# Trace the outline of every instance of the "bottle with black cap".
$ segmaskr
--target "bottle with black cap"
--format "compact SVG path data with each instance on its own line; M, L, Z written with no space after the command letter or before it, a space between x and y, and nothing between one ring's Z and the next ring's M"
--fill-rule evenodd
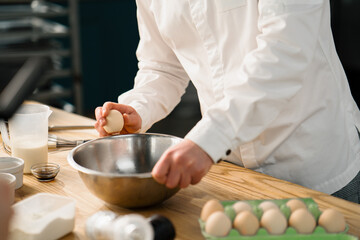
M138 214L131 214L120 216L111 211L100 211L89 217L86 223L86 234L90 240L173 240L175 237L175 230L173 225L170 220L163 216L159 215L154 215L149 218L145 218Z
M157 215L153 215L149 218L148 219L154 231L154 240L172 240L175 238L176 234L175 229L171 221L167 218L161 215L155 214Z

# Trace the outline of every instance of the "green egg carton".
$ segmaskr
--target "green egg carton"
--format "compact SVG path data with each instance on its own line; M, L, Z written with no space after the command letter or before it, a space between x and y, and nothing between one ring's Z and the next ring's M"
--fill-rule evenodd
M354 236L346 234L349 229L347 225L346 228L343 232L337 233L328 233L321 226L317 226L312 234L298 234L294 228L288 227L284 234L280 235L271 235L263 228L259 229L256 235L252 236L245 236L241 235L236 229L232 229L226 237L215 237L206 233L205 230L205 222L200 219L199 218L199 222L202 234L206 240L273 240L277 239L282 240L305 240L309 239L324 240L358 240L358 238ZM278 205L278 206L283 213L288 219L289 213L285 206L287 201L292 199L265 199L263 200L245 200L242 202L246 202L251 205L253 209L259 209L258 206L261 202L265 201L269 201L273 202ZM321 213L315 201L311 198L297 198L303 201L307 206L309 210L317 220ZM221 203L225 210L229 206L231 206L238 201L222 201ZM260 219L262 212L258 211L255 215Z

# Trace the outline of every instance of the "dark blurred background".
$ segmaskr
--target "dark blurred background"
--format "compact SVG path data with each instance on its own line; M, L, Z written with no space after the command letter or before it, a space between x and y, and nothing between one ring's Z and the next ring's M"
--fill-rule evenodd
M52 68L34 93L31 98L68 111L76 112L94 119L94 109L107 101L117 101L118 95L132 88L133 80L137 70L137 62L135 53L139 38L136 19L136 5L134 0L100 0L29 1L16 0L8 1L0 0L0 79L9 79L29 55L39 55L48 56L52 64ZM360 76L360 16L360 0L331 0L332 27L337 50L348 77L352 93L357 103L360 104L360 98L356 83ZM150 131L172 134L183 137L201 117L196 92L192 84L188 88L181 102L167 118L154 125Z

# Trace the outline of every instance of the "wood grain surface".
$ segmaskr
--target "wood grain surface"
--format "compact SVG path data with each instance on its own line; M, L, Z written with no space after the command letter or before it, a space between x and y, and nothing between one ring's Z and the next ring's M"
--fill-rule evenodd
M107 205L89 192L76 171L68 163L66 158L70 149L61 148L54 150L49 150L49 162L54 162L60 164L61 168L59 173L55 180L50 182L38 182L33 175L24 175L23 187L16 191L15 203L34 194L42 192L51 193L62 195L75 199L76 205L75 227L72 233L62 239L86 239L85 228L86 219L99 210L112 210L120 215L134 213L149 217L154 214L160 214L171 219L176 229L176 239L192 240L197 239L203 239L198 222L201 210L206 201L213 198L222 200L281 199L298 197L305 198L312 197L321 209L330 208L335 208L343 213L350 228L348 233L360 237L360 205L336 198L329 195L259 173L226 162L222 162L212 167L210 171L199 184L180 190L176 195L159 205L141 209L125 209ZM53 112L49 119L49 125L81 125L94 124L94 120L53 108ZM70 140L93 139L98 137L96 130L65 130L50 133ZM7 156L1 143L0 156Z

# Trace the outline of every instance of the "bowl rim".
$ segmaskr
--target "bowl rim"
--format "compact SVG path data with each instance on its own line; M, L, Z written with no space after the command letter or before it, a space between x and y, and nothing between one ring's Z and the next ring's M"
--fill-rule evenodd
M86 168L76 163L73 157L77 150L83 146L86 145L93 143L93 142L102 141L105 139L118 138L124 138L133 136L144 135L148 135L160 137L168 137L176 139L180 141L184 139L176 136L166 134L154 133L132 133L134 134L115 135L106 137L102 137L91 140L86 142L79 145L74 148L68 153L67 158L69 165L73 167L75 169L83 173L88 174L105 177L126 177L147 178L152 177L152 176L151 172L145 173L128 173L130 174L124 173L106 173Z
M55 172L60 170L60 165L56 163L50 162L45 162L47 163L43 162L45 163L37 163L31 166L30 170L33 171L37 170L36 169L36 168L41 167L54 167L54 169L50 172Z
M13 174L18 172L23 171L24 165L24 161L22 158L10 156L3 156L5 157L0 157L0 162L7 162L12 164L12 166L5 168L0 168L0 172L6 173L10 173Z

